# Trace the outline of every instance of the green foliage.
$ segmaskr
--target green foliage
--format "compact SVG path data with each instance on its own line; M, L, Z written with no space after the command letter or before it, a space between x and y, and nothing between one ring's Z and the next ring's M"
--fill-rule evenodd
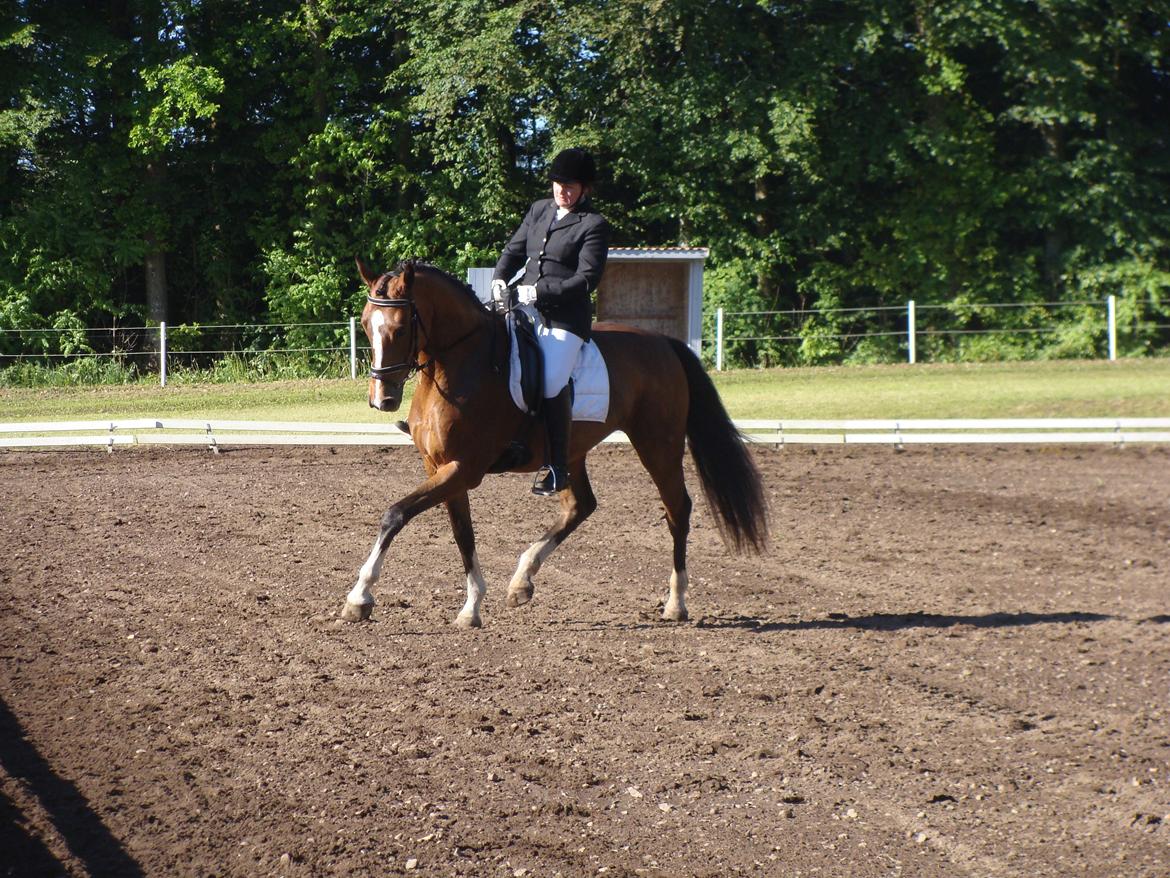
M224 80L214 68L196 64L191 57L181 57L167 64L144 69L141 73L141 79L154 103L146 109L146 119L130 127L128 146L145 154L156 154L181 144L185 136L189 135L194 121L213 119L220 106L211 99L224 91Z
M90 385L121 385L139 380L139 375L133 367L116 360L92 357L75 359L55 367L47 366L39 362L22 362L0 369L0 387L72 387Z
M1117 296L1121 355L1158 354L1170 345L1170 150L1169 9L1132 0L976 4L815 0L794 4L683 0L555 0L541 5L481 0L134 0L102 5L24 0L8 6L0 30L0 329L139 325L164 306L171 325L270 321L301 324L346 320L362 304L353 255L385 269L405 257L425 258L454 273L493 262L528 201L546 191L545 164L557 148L580 143L596 151L603 172L596 199L615 227L614 244L684 244L709 247L704 337L712 339L714 307L728 311L728 362L743 365L894 362L905 358L903 309L911 298L922 308L921 360L1102 356L1104 297ZM240 353L342 344L336 330L300 326L239 342ZM60 353L54 336L0 334L0 353ZM308 369L328 368L329 351L318 351ZM61 340L81 352L84 342L73 331Z

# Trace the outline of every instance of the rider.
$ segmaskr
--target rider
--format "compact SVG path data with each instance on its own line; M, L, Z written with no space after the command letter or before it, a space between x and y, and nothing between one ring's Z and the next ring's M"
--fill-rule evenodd
M492 295L496 303L508 300L508 281L520 278L517 294L521 305L533 305L543 319L537 322L537 334L544 364L543 415L548 437L548 465L540 469L532 493L548 497L567 487L567 459L572 417L569 378L580 349L589 338L592 321L591 293L601 280L608 252L609 224L593 207L589 197L597 174L592 154L578 147L558 152L551 164L552 198L533 202L522 223L503 250L494 272Z

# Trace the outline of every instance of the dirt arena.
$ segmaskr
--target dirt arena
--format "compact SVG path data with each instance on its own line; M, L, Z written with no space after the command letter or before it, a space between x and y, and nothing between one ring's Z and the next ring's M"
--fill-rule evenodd
M542 569L532 604L509 611L502 597L518 556L556 506L527 494L527 476L491 477L473 497L480 557L491 586L479 632L453 628L465 585L444 512L432 510L409 525L390 550L372 622L352 626L335 620L387 505L421 477L413 449L205 450L0 453L0 875L227 876L281 875L658 876L1170 876L1170 449L757 449L772 509L772 550L762 558L729 555L700 502L691 536L691 623L666 625L655 618L669 575L669 539L652 486L629 448L608 447L590 458L601 509Z

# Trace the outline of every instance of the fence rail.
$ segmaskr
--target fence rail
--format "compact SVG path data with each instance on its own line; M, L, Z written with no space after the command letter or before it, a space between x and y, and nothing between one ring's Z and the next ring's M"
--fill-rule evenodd
M1077 323L1056 324L1055 309L1083 309L1092 329L1094 355L1117 360L1119 323L1117 299L1111 296L1099 301L1089 301L921 305L912 300L902 305L825 309L797 309L766 311L713 311L714 337L703 338L717 371L725 368L730 347L757 351L747 362L755 365L768 342L783 345L822 343L836 346L838 360L846 357L856 344L876 344L883 362L898 359L918 363L923 352L937 357L945 340L991 337L1042 338L1065 332ZM303 358L327 374L348 374L354 379L365 370L369 349L355 317L345 321L257 324L240 323L49 329L0 329L0 368L28 362L49 364L86 359L123 362L138 374L155 372L164 387L171 369L183 366L210 368L223 364L226 358L241 358L246 364L280 366L282 357ZM1153 348L1170 342L1169 326L1154 308L1140 324ZM986 326L997 313L1021 313L1038 325ZM951 315L958 325L947 326L942 315Z
M211 364L229 357L250 358L268 358L278 355L327 355L342 361L347 358L350 377L356 379L360 366L368 360L369 349L354 317L347 321L257 324L205 324L172 326L165 322L155 326L121 326L110 328L0 329L0 368L21 363L47 361L113 360L141 365L146 371L156 371L161 386L166 386L172 367L194 363Z
M1117 446L1141 443L1170 443L1170 418L1056 418L1042 419L799 420L742 420L734 422L747 442L783 446L801 444L833 445L881 444L901 448L909 444L1105 444ZM29 449L100 446L110 451L119 446L152 445L203 445L215 452L225 446L338 445L410 445L410 436L391 424L329 423L183 419L128 419L120 420L0 423L0 447ZM605 441L609 443L629 443L624 433L614 432Z
M817 332L815 339L847 342L865 339L902 339L906 360L912 364L918 362L919 338L966 337L1014 335L1029 336L1058 334L1066 330L1065 326L961 327L946 328L920 324L920 313L972 315L988 311L1021 310L1047 311L1060 308L1105 309L1106 354L1111 361L1117 359L1117 342L1118 322L1116 297L1112 295L1100 301L1036 302L921 305L910 299L905 305L820 309L798 309L763 311L728 311L721 307L714 313L714 338L705 338L703 343L713 343L715 369L723 371L728 344L747 342L807 342L811 336L804 330L810 321L819 319L832 321L873 315L888 324L891 317L904 314L904 328L866 327L851 331ZM729 318L739 318L741 322L762 318L790 318L802 331L728 334L727 325ZM1149 328L1160 331L1163 325L1154 323Z

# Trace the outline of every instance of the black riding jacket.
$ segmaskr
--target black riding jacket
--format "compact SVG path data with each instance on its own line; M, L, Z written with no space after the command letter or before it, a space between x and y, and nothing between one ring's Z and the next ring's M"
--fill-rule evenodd
M591 292L595 290L602 276L608 252L609 224L601 214L594 210L589 199L584 198L561 220L555 220L557 208L554 200L550 198L533 203L520 226L505 247L495 268L493 278L508 281L524 266L525 272L520 283L535 286L537 291L536 306L551 327L565 329L584 339L589 339L592 316Z

